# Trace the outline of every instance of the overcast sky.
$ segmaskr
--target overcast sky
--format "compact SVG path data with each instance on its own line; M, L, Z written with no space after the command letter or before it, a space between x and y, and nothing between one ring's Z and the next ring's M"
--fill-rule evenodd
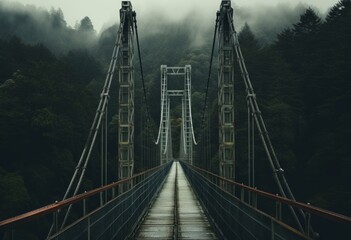
M117 21L121 4L121 0L0 0L0 1L11 2L20 2L24 4L29 4L49 10L52 8L61 8L67 22L70 26L74 26L77 21L79 21L86 16L90 17L94 25L95 29L99 32L105 23L109 25ZM133 8L137 12L138 20L152 16L165 16L172 20L177 20L197 9L197 14L208 17L215 16L214 14L218 8L221 0L132 0ZM239 7L250 7L261 8L264 6L276 6L279 4L289 4L292 6L302 3L316 7L321 13L325 13L333 5L339 1L337 0L234 0L231 1Z

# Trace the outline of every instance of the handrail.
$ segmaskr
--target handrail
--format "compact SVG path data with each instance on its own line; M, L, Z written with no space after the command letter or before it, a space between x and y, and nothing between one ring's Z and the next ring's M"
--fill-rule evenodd
M45 206L28 212L8 219L6 219L0 222L0 227L7 227L22 223L28 222L30 221L54 212L65 207L73 204L105 191L109 190L116 187L121 184L131 181L139 177L148 173L157 171L165 165L164 164L137 174L129 178L124 179L117 182L112 183L102 187L97 188L81 194L75 196L62 201L51 204Z
M198 171L212 176L225 182L239 187L247 190L256 194L276 201L282 203L295 207L299 208L308 212L327 219L342 223L351 224L351 217L330 211L326 210L307 204L299 202L283 197L279 196L254 188L248 186L222 177L208 171L195 166L190 165L185 162L181 162Z

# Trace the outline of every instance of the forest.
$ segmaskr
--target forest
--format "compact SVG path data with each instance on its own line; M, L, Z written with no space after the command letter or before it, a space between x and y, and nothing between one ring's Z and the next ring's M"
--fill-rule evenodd
M47 11L33 7L19 5L22 10L16 11L3 8L0 1L0 221L61 199L71 177L85 142L96 108L117 32L117 24L97 34L89 17L85 17L73 28L67 25L61 10ZM340 0L336 5L331 7L326 16L321 16L311 7L304 8L297 20L288 24L277 34L268 31L270 35L255 34L250 25L246 24L239 30L239 39L254 88L275 149L297 200L346 215L351 217L351 106L351 0ZM180 22L158 27L159 31L141 36L141 50L147 90L147 96L153 121L158 125L160 113L160 91L159 68L162 63L171 66L192 65L192 91L194 123L198 134L202 107L211 51L213 25L203 34L208 38L201 44L194 44L192 33L193 25ZM247 116L245 88L237 68L235 81L236 177L239 182L247 183L247 139L246 120ZM217 92L217 62L215 60L211 77L207 124L205 130L210 148L205 160L197 154L195 164L218 173L218 132L218 127ZM117 180L117 100L109 105L109 182ZM258 188L275 193L271 172L257 136L256 179ZM82 191L99 186L100 179L98 149L92 157L86 178L83 183ZM139 68L135 57L136 105L142 107L142 87ZM149 163L141 162L143 147L136 144L136 172L155 166L156 162ZM172 123L176 129L181 108L175 103ZM112 88L111 99L117 99L118 88L116 78ZM135 142L139 141L146 134L140 124ZM174 152L178 147L177 136L175 132ZM143 115L138 114L135 121L142 121Z

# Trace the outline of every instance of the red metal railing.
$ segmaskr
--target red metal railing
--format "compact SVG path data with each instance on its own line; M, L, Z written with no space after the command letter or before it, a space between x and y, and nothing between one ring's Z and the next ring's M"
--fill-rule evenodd
M59 202L48 205L38 209L7 219L0 222L0 228L5 228L34 220L41 217L57 211L63 208L78 202L82 201L98 194L118 187L124 184L131 183L134 185L140 181L141 181L148 175L159 170L162 166L156 167L135 175L133 177L124 179L114 183L98 188L92 190L75 196Z
M311 205L299 202L263 191L256 188L253 188L243 184L224 178L206 170L193 166L188 165L193 169L212 178L212 181L217 181L217 183L221 182L230 185L244 189L250 192L269 199L304 210L305 211L324 218L337 222L349 224L351 225L351 217L330 211L319 208Z

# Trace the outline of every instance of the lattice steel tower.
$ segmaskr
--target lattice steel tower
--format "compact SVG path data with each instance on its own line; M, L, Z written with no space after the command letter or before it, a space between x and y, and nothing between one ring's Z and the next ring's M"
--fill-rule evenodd
M230 29L229 15L232 20L233 16L233 9L229 0L222 0L220 11L216 12L219 18L219 29L218 33L219 43L219 61L218 84L218 100L219 122L219 159L220 175L226 178L233 179L235 178L235 140L234 117L234 52L232 35Z
M179 159L187 162L192 165L193 161L193 143L196 143L193 128L191 108L191 66L187 65L184 67L168 67L165 65L161 65L161 117L158 138L156 144L160 144L160 163L163 164L173 159L172 146L171 130L170 107L170 101L171 97L182 97L182 121L180 143L180 150ZM184 90L172 90L168 89L168 76L184 76Z
M133 176L134 160L134 83L133 60L134 51L133 46L134 29L133 18L135 14L132 10L131 2L127 1L123 1L121 11L120 9L121 22L124 21L123 30L118 34L122 34L121 49L119 57L119 124L118 133L119 135L118 140L119 154L118 158L119 162L119 180Z

